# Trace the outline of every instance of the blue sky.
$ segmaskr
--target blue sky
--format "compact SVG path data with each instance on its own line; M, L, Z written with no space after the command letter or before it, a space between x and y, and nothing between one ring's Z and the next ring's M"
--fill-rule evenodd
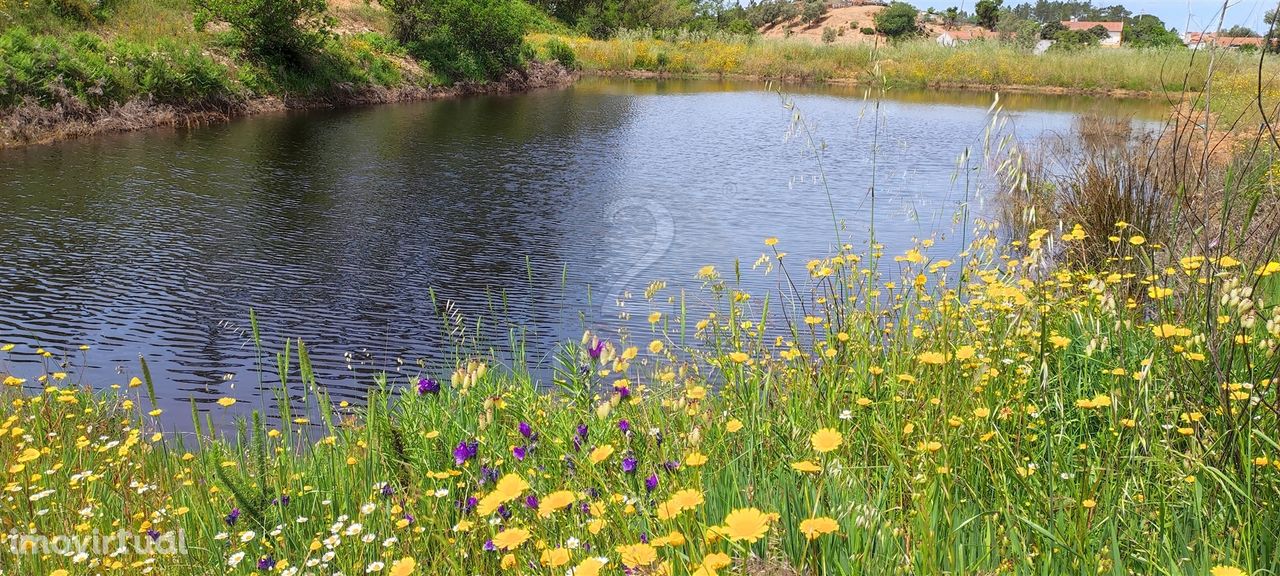
M1094 5L1105 5L1122 4L1135 13L1151 13L1161 18L1168 26L1175 27L1180 31L1186 31L1190 21L1190 30L1199 31L1216 29L1219 13L1223 5L1223 0L1093 0ZM1229 0L1230 6L1226 13L1226 27L1236 24L1244 24L1260 32L1265 32L1262 17L1265 11L1276 7L1278 0ZM976 0L920 0L913 3L922 8L944 9L951 6L959 6L971 12ZM1034 0L1004 0L1006 6Z

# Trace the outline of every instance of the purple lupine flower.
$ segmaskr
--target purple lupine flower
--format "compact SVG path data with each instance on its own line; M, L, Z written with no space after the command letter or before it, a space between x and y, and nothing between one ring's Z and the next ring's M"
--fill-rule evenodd
M510 518L513 513L506 505L500 505L497 510L497 512L501 518L505 520Z
M225 517L225 521L228 526L234 526L236 523L241 513L239 508L233 508L229 514Z
M388 483L383 485L381 489L381 493L383 497L390 497L395 493L394 487Z
M620 399L624 400L628 399L631 395L629 388L624 386L617 389Z
M637 459L632 456L626 456L622 461L622 471L628 474L632 474L636 471L638 462Z
M647 492L651 492L657 488L659 483L658 477L656 473L651 473L645 480L645 485Z
M464 513L469 513L477 507L478 503L478 498L472 496L462 501L458 501L457 505Z
M486 551L496 551L496 547L491 538L484 543L483 548Z
M580 451L582 447L583 442L582 438L578 436L574 436L572 443L575 451Z
M576 430L576 435L584 441L587 439L588 433L588 429L587 425L583 423L578 423Z
M441 388L439 382L431 378L419 378L417 385L417 391L419 395L432 394L438 394Z
M532 437L532 430L531 425L527 422L521 421L518 426L519 432L522 436L528 439Z
M513 455L518 461L522 461L526 458L527 452L527 447L523 446L517 446L512 448Z
M453 451L456 465L461 465L468 460L474 457L478 454L478 442L474 441L469 442L465 441L460 441Z
M605 344L603 340L597 340L594 345L588 348L588 353L592 360L599 360Z
M664 463L664 469L669 473L673 473L677 471L680 467L680 463L674 460L670 460Z
M157 541L160 537L161 533L153 528L151 528L146 531L147 536L153 541Z
M525 504L528 508L536 510L539 506L539 500L536 495L530 494L525 499Z
M639 540L643 543L648 544L649 540L647 533L643 532L642 531L639 535Z
M482 470L482 483L496 482L499 478L501 474L499 470L495 468L484 467Z
M618 427L623 434L629 434L631 427L629 421L625 419L621 419L618 423Z
M409 524L413 524L416 520L416 518L411 514L405 513L404 518Z
M272 570L276 566L276 562L271 556L267 556L258 560L257 566L259 570L268 571Z

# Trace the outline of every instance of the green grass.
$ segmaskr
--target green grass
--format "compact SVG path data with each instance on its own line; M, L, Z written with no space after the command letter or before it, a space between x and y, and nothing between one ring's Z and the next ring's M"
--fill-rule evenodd
M884 257L845 250L809 264L779 259L786 242L763 248L767 273L796 282L804 304L739 293L738 272L700 271L706 290L697 297L655 292L636 305L656 313L649 332L604 341L599 359L587 352L596 335L562 347L555 390L536 389L528 373L500 366L485 352L460 350L456 368L376 378L362 408L330 402L310 370L301 342L266 361L262 374L305 394L254 401L237 430L217 429L196 414L196 436L162 434L149 385L122 389L125 398L90 395L88 383L50 363L44 392L20 393L10 378L0 444L8 458L4 517L42 534L183 529L192 548L166 574L210 573L245 553L234 573L247 573L263 557L295 567L323 561L323 572L363 573L374 562L412 558L429 573L496 573L516 566L533 573L563 573L546 550L565 547L572 565L600 555L617 574L623 546L658 543L653 561L686 575L715 553L753 561L754 570L795 569L831 573L1205 574L1219 564L1262 574L1280 569L1280 446L1276 442L1276 342L1280 332L1276 264L1255 269L1227 259L1190 257L1166 268L1167 249L1140 242L1142 231L1119 227L1107 268L1038 274L1052 242L1076 242L1075 233L1036 232L1024 242L1000 244L991 228L978 225L974 246L955 262L931 256L927 244ZM57 557L4 555L0 561L17 573L83 572L91 565ZM766 533L752 542L728 514L751 508L769 514ZM495 521L455 505L466 498L505 500L511 516ZM528 530L530 539L510 550L485 551L485 542L505 530ZM525 505L530 494L545 500L568 490L569 508L540 513ZM682 489L704 500L670 518L661 505ZM832 518L837 531L808 540L798 527L811 517ZM842 439L834 449L811 441L822 428ZM418 393L419 377L441 381L440 393ZM454 447L475 441L476 455L458 463ZM499 476L529 484L504 493L494 487ZM522 461L512 450L530 448Z

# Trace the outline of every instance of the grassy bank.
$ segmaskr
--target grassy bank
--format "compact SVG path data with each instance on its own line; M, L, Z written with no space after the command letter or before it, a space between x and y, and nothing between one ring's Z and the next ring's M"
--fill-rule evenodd
M495 78L488 82L453 78L431 60L415 56L394 34L391 13L376 4L348 1L331 2L323 14L332 24L315 47L300 57L267 57L249 52L240 34L219 21L199 29L195 24L195 4L187 0L123 0L83 6L89 13L69 12L77 0L0 3L0 120L0 146L52 140L86 133L201 121L287 107L379 102L490 90L503 91L564 80L562 74L534 62L532 75ZM511 5L514 17L532 29L554 29L554 25L536 9L517 0Z
M773 39L727 34L654 34L642 32L623 33L609 40L536 34L530 38L536 46L553 40L571 45L585 70L604 73L639 71L677 75L735 75L799 81L855 82L905 88L960 87L987 89L1014 89L1130 95L1166 95L1179 100L1183 94L1204 92L1209 75L1209 55L1181 49L1144 50L1128 49L1100 49L1051 52L1037 56L1010 45L997 42L977 42L951 49L928 39L878 45L824 45L802 40ZM1242 110L1250 93L1256 88L1257 55L1223 51L1216 53L1213 77L1232 97L1222 101L1223 110ZM1280 67L1268 62L1263 73L1267 95L1273 100L1279 93L1276 80Z
M126 532L155 540L183 529L189 555L174 558L46 553L0 555L7 573L133 573L152 562L166 574L317 573L500 573L650 573L1029 574L1263 574L1280 569L1280 458L1276 347L1280 334L1276 262L1250 266L1222 254L1171 254L1122 222L1111 241L1040 229L1015 244L998 243L991 228L979 225L972 248L955 261L931 257L927 241L901 255L842 251L809 263L785 260L786 243L765 239L758 270L798 287L794 304L737 291L737 270L702 269L707 309L672 308L665 293L650 295L650 333L564 344L555 390L537 390L526 373L501 368L487 355L463 356L455 369L378 379L364 408L331 404L310 372L301 343L264 368L296 392L260 406L236 431L215 432L196 417L196 437L164 434L142 369L121 376L120 399L93 395L86 384L51 360L41 381L5 380L3 529L36 536ZM1088 241L1110 246L1103 269L1044 271L1058 245ZM5 354L43 354L22 343Z

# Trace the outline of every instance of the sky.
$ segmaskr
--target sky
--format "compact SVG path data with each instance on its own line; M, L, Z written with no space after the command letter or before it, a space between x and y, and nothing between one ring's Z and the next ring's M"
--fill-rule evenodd
M1167 26L1177 28L1180 32L1213 30L1217 28L1219 15L1223 5L1223 0L1092 0L1095 5L1107 5L1122 4L1136 14L1143 13L1154 14L1163 20ZM1262 19L1265 10L1276 8L1277 0L1228 0L1229 7L1226 13L1224 28L1237 24L1246 25L1261 33L1266 31ZM941 10L955 5L971 12L977 0L922 0L913 3L922 8L932 7ZM1035 0L1005 0L1004 5L1009 6Z

